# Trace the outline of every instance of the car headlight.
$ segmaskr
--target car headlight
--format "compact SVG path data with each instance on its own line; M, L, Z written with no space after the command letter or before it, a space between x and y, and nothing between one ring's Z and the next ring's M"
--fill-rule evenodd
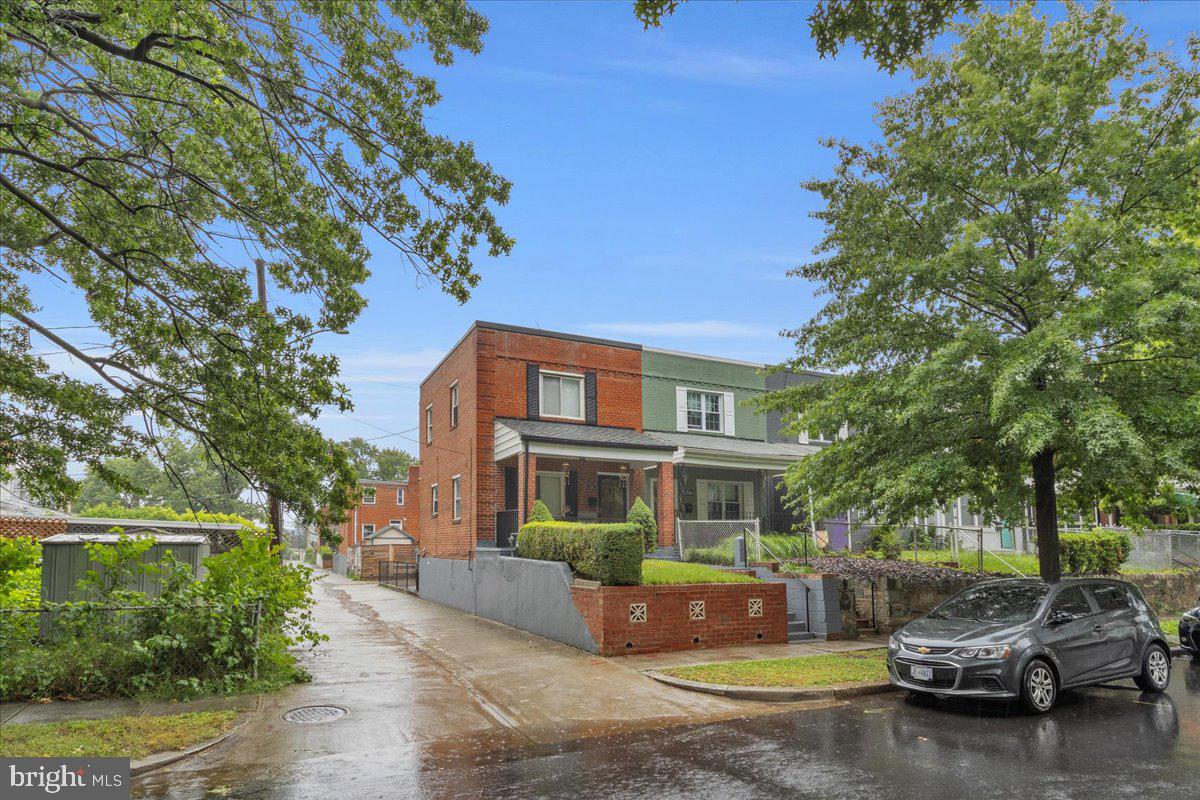
M1011 647L1007 644L996 644L977 647L958 648L954 653L961 657L967 658L990 659L1007 659L1011 654Z
M888 645L889 651L895 652L899 651L901 647L900 641L893 635L889 638Z

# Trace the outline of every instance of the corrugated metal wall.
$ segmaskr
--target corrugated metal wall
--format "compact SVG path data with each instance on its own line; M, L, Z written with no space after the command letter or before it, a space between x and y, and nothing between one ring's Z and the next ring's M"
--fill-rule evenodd
M43 542L42 559L42 601L55 603L86 599L78 594L77 585L90 568L103 575L103 567L91 560L83 543L78 541L65 542ZM203 577L203 560L209 556L209 544L198 543L158 543L147 550L142 557L143 563L158 563L167 551L172 552L176 559L190 565L194 576ZM159 574L153 573L137 576L133 584L124 588L143 592L151 596L157 596L161 589Z

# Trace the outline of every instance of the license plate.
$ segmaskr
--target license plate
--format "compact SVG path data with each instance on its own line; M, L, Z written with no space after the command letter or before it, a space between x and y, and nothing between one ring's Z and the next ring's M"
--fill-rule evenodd
M914 679L928 681L932 681L934 678L933 668L925 666L911 666L911 674Z

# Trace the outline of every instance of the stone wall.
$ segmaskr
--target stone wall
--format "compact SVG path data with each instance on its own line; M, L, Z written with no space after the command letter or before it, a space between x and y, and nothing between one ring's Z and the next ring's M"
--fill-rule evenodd
M843 627L848 638L855 638L859 635L873 632L890 633L931 610L944 599L976 582L976 577L964 575L964 578L949 578L938 580L908 580L893 578L879 579L874 582L858 579L841 578L840 593Z
M1151 573L1122 576L1123 579L1137 586L1151 605L1160 614L1187 610L1200 604L1200 571L1173 573Z
M603 656L752 644L782 643L787 641L787 611L786 588L783 583L758 583L629 586L601 586L595 582L576 580L571 589L572 596Z

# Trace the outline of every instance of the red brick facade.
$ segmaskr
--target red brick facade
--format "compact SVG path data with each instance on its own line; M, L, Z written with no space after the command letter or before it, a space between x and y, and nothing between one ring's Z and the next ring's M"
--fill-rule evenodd
M478 542L495 540L495 514L504 509L504 471L493 459L494 421L496 417L527 418L526 377L527 364L534 363L542 370L596 374L596 425L642 430L642 366L639 348L509 329L478 322L424 381L420 391L420 460L423 472L420 487L423 508L421 550L431 556L467 558ZM525 459L517 456L518 486L529 496L518 499L519 518L525 520L536 490L537 456L530 455L527 481ZM642 491L642 470L627 468L631 499ZM461 481L461 519L453 519L453 476ZM450 424L452 387L457 389L458 419L456 427ZM435 518L430 503L434 484L438 487L439 507ZM594 462L584 462L593 482L597 471L609 471ZM659 503L660 511L674 515L673 491L667 504ZM554 471L560 469L563 459L544 457ZM432 442L426 425L429 410L432 414ZM554 421L586 424L577 420L543 417ZM619 473L621 465L613 463L610 470Z
M600 655L616 655L752 644L782 643L787 641L786 587L782 583L613 586L582 585L577 581L571 588L574 601L598 645ZM693 602L703 604L703 608L695 610L703 619L693 619ZM761 613L751 617L755 604L761 600ZM645 604L645 609L630 609L633 604Z
M352 547L364 542L363 525L372 525L377 532L393 521L399 521L404 531L416 541L420 541L421 520L420 465L409 465L407 481L386 481L364 480L359 482L360 490L375 488L375 503L366 503L364 498L350 511L346 520L336 529L343 538L338 550L344 554Z

